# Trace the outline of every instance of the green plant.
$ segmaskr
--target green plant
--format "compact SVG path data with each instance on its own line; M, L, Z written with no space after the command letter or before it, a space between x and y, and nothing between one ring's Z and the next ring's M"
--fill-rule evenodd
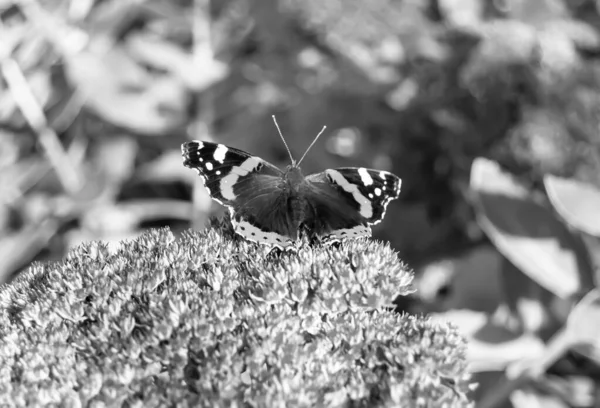
M478 403L484 408L500 406L504 400L517 392L526 393L530 398L543 399L546 394L552 401L559 399L566 403L581 406L594 406L592 390L598 386L597 368L600 363L600 327L598 323L600 301L598 276L600 247L598 223L598 210L600 206L600 191L593 184L547 174L543 180L547 196L526 184L491 160L479 158L474 161L471 173L471 193L479 224L504 258L503 281L507 286L506 305L513 320L512 330L521 335L521 342L516 340L488 342L480 340L469 345L479 351L480 361L470 361L479 367L478 371L505 370L505 378L494 386ZM589 392L569 392L565 384L583 389L589 385ZM571 368L565 369L565 359L577 361ZM498 354L501 349L505 357L502 365L498 363ZM505 321L504 326L512 326Z

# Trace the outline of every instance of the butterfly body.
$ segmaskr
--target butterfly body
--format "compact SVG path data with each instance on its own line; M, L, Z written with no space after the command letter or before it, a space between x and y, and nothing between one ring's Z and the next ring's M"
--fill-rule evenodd
M210 142L192 141L182 144L182 153L185 166L196 169L213 199L227 207L236 233L251 241L286 249L293 248L297 239L303 234L320 239L324 242L335 242L341 239L371 236L370 225L376 224L383 218L387 204L399 195L401 180L389 172L359 168L346 168L330 169L305 177L298 165L294 162L282 170L260 158L238 149Z

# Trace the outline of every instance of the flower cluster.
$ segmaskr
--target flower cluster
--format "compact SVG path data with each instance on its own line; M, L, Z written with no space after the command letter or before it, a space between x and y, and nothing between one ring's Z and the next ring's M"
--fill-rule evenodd
M394 298L411 292L412 275L390 247L373 240L357 240L330 247L303 245L297 253L276 253L234 237L227 225L215 220L212 227L202 232L187 232L177 239L167 230L153 230L111 252L104 243L92 243L73 249L63 262L34 265L14 282L0 289L0 400L14 406L54 404L64 406L101 402L110 406L218 405L283 406L343 406L351 404L374 406L466 406L469 378L465 368L464 341L452 327L435 325L422 318L395 313L391 307Z

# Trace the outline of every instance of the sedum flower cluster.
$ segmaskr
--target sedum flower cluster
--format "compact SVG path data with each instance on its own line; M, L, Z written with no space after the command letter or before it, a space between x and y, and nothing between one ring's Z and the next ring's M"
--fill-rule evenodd
M466 370L464 341L451 326L434 324L423 318L394 312L392 302L397 296L411 293L412 274L389 246L373 240L350 241L333 247L303 245L297 253L276 253L234 237L228 225L217 220L204 232L186 232L178 239L167 229L153 230L134 240L122 242L115 251L100 242L83 245L71 251L63 262L36 264L14 281L0 288L0 401L2 406L117 406L140 407L169 406L337 407L354 406L468 406L469 378Z

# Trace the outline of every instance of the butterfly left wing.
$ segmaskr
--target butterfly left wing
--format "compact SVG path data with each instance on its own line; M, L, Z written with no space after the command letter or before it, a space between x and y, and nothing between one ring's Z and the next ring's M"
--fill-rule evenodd
M210 142L192 141L182 144L182 153L185 166L196 170L203 180L204 184L212 198L229 209L232 223L236 233L251 241L283 248L289 246L296 232L290 223L283 207L278 205L284 193L281 187L283 174L280 169L260 158L234 148Z
M335 241L344 238L352 238L371 235L370 225L377 224L383 219L387 206L391 200L398 198L402 180L390 172L361 168L338 168L307 176L308 188L306 198L313 210L313 214L306 223L307 228L325 240Z

